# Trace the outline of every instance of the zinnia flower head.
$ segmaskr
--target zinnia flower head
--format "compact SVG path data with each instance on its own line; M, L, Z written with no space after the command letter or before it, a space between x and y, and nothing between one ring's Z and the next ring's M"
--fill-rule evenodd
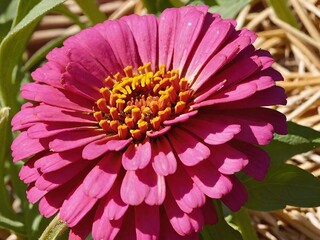
M271 67L273 60L267 51L255 49L252 44L256 38L255 34L246 29L236 30L234 21L221 19L220 15L208 13L206 6L196 7L189 6L176 9L167 9L157 18L153 15L140 16L130 15L115 21L107 21L85 30L65 41L63 47L52 50L47 56L47 62L31 74L35 82L24 84L20 95L31 102L26 103L12 121L13 129L22 131L12 144L14 162L28 158L20 173L20 177L28 185L27 196L31 203L39 202L40 212L47 218L59 212L59 216L71 228L69 239L84 239L91 231L93 239L198 239L197 234L205 224L216 224L217 218L211 199L219 199L233 211L237 211L247 200L247 191L234 174L241 171L261 181L266 174L269 162L268 155L257 146L270 143L274 132L282 134L286 132L285 116L266 106L286 103L286 97L283 89L275 85L275 81L282 80L281 75Z

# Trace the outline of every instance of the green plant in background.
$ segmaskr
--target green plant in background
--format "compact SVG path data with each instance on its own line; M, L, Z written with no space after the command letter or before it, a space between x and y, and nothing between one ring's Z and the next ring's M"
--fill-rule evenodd
M54 11L64 15L79 26L79 30L105 20L105 16L101 13L93 0L76 0L79 6L87 16L89 20L88 24L82 23L77 16L62 5L65 0L0 0L0 108L0 224L0 228L7 229L14 232L22 239L37 239L52 219L44 219L38 212L38 207L30 204L26 198L26 187L20 180L18 176L20 165L12 164L10 146L14 137L11 131L10 123L13 115L19 110L22 103L19 97L19 89L22 82L30 81L30 70L41 64L49 51L63 42L67 35L53 40L40 49L28 60L24 59L23 53L25 52L27 43L39 21L50 11ZM320 181L311 174L296 167L285 163L287 159L296 154L309 151L320 146L320 133L309 128L303 127L293 123L289 123L289 134L285 136L276 135L274 139L265 149L270 155L272 160L270 168L266 178L263 182L259 182L239 173L239 177L244 183L249 192L249 199L244 208L236 213L230 213L217 201L213 202L218 210L219 223L215 225L206 227L201 234L202 239L236 239L253 240L257 238L250 224L247 210L269 211L281 209L288 205L292 205L300 207L314 207L320 205ZM172 0L158 0L152 1L144 0L143 2L150 13L158 14L168 7L179 7L189 4L205 4L210 6L210 11L218 12L224 17L233 18L247 4L252 1L246 0L231 1L227 0L200 0L194 1ZM270 1L268 1L280 18L295 27L299 27L284 1ZM44 234L49 233L51 240L64 228L59 221L53 228L49 227ZM18 208L12 208L12 198L21 201Z

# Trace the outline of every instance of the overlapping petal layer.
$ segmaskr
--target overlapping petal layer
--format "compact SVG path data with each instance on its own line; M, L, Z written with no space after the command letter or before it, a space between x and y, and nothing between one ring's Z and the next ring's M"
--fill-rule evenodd
M237 211L246 201L248 193L234 174L241 171L259 180L263 179L267 171L269 160L268 155L258 146L270 143L274 133L286 134L285 116L266 106L286 103L285 92L274 83L282 79L281 75L271 67L272 59L268 52L254 49L252 44L257 36L246 29L236 30L234 21L221 19L220 15L208 13L206 6L196 7L189 6L178 9L166 9L158 19L152 15L143 16L131 15L115 21L107 21L85 30L65 41L63 47L52 50L47 56L48 62L32 73L34 81L23 86L21 96L29 101L12 120L13 129L22 131L12 145L14 161L29 159L20 172L20 178L28 185L27 196L31 203L40 201L39 209L44 216L49 217L57 213L71 228L69 239L84 239L92 231L93 239L198 239L197 234L205 224L211 224L217 221L216 214L210 203L211 199L219 199L233 211Z

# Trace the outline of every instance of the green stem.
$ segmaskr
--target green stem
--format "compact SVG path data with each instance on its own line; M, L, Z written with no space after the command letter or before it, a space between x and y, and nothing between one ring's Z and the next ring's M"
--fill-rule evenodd
M54 240L56 239L64 233L68 228L67 224L58 218L60 217L57 215L51 222L49 225L42 234L39 239L40 240Z
M243 238L243 240L258 240L258 238L255 229L254 229L247 209L243 207L238 211L239 212L233 213L233 220L239 229Z
M105 20L106 20L106 16L99 10L98 6L94 0L76 0L76 2L85 14L89 19L92 25L102 22Z

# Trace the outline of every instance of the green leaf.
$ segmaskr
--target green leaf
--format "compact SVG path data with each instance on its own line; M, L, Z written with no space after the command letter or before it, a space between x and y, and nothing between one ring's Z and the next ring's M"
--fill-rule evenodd
M212 12L216 12L220 14L224 18L234 18L242 9L244 7L249 3L252 1L250 0L216 0L217 4L216 6L213 6L209 8L209 11Z
M6 175L6 159L9 159L9 151L8 151L10 143L12 139L12 135L10 130L9 119L9 107L4 107L0 109L0 133L1 131L0 140L1 143L0 148L0 207L0 227L1 227L23 234L25 233L25 227L22 221L21 216L17 215L13 210L9 198L4 179Z
M142 0L142 2L145 8L147 9L148 13L151 13L156 14L158 12L157 7L157 1L153 0L154 1L146 0Z
M288 205L300 207L315 207L320 205L320 180L308 172L303 170L296 166L287 164L272 164L265 179L260 182L247 177L247 179L243 179L243 182L249 193L249 199L245 206L250 209L261 211L270 211L282 209Z
M196 0L188 2L192 5L205 5L212 6L208 8L210 12L216 12L220 14L224 18L234 18L242 9L244 7L253 0Z
M27 15L14 27L4 39L1 43L0 48L0 101L3 106L9 106L14 114L18 108L15 97L16 96L19 88L16 82L12 77L13 70L16 65L20 60L23 52L24 52L27 42L33 30L43 15L52 9L65 1L66 0L43 0L29 11ZM21 2L30 2L24 0Z
M288 1L286 0L267 0L268 3L273 9L278 18L286 22L292 26L296 28L299 28L298 22L297 21L288 5Z
M215 207L217 211L218 217L218 223L213 225L209 225L205 226L201 232L201 236L203 240L242 240L242 238L240 232L231 227L225 220L221 205L221 203L217 202L215 202Z
M288 135L278 135L276 134L274 138L270 144L264 147L264 150L266 150L271 158L271 162L279 162L277 163L283 162L287 160L291 157L297 154L307 152L316 148L316 147L320 147L320 132L316 131L311 128L299 125L292 122L288 122Z
M5 22L13 20L15 16L17 9L18 4L18 0L0 0L0 7L1 5L0 12L0 23L5 23Z
M186 4L189 5L202 5L213 6L217 5L217 1L215 0L191 0Z
M1 5L0 12L0 43L6 35L10 30L14 19L18 4L18 0L0 0L0 7Z
M106 18L105 14L100 11L97 4L96 5L96 1L92 0L75 0L76 2L85 14L89 19L92 25L102 22L106 20Z
M185 1L179 0L169 0L169 1L173 6L177 8L180 7L184 6L186 3Z
M27 0L29 1L20 0L18 6L17 12L15 17L13 26L15 26L27 15L29 11L37 5L41 0Z

